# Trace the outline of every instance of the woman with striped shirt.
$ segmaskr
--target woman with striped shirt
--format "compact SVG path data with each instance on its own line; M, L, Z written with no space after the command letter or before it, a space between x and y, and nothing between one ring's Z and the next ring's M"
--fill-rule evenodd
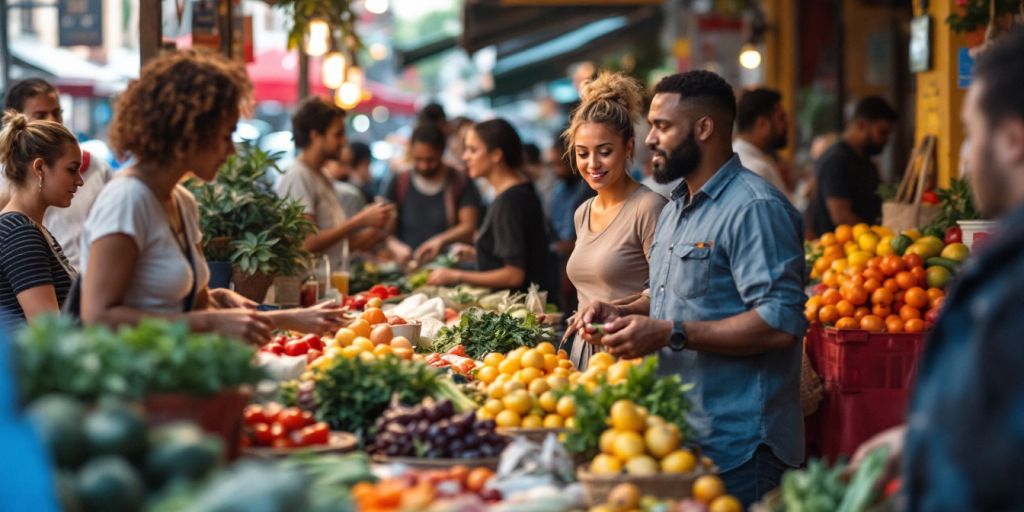
M0 134L0 162L12 196L0 214L0 315L16 325L43 313L58 312L69 291L75 272L63 254L63 250L43 224L43 216L49 207L66 208L83 182L80 172L82 154L76 139L63 125L50 121L29 121L27 117L14 111L8 111L3 118L4 127Z

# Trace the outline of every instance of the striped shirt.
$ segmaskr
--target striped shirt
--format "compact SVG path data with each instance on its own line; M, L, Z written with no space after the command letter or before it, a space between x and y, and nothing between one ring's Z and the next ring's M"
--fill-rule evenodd
M61 247L55 241L53 248L48 247L46 238L31 220L23 214L14 211L0 215L0 316L7 315L10 320L16 323L23 323L26 318L17 298L17 293L40 286L51 285L55 288L58 305L62 305L69 291L72 279L54 253L64 257Z

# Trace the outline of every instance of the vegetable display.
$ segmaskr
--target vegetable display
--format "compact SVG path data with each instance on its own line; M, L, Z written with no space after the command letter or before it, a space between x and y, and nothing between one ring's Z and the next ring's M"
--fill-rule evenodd
M103 326L76 327L70 319L61 317L47 317L34 322L18 334L16 344L17 369L22 392L28 399L52 392L66 393L82 399L93 399L108 394L138 399L152 393L186 393L204 395L257 382L263 375L262 370L252 364L254 348L216 334L190 333L185 323L174 323L153 319L145 319L136 327L123 327L114 332Z
M505 313L483 312L476 310L465 311L458 325L443 328L438 333L433 348L435 352L444 353L459 344L464 346L468 357L479 360L489 353L493 352L506 353L523 346L530 347L536 346L540 342L551 338L551 330L543 327L534 315L529 313L521 319Z
M300 409L296 407L284 408L274 402L266 405L253 404L248 406L244 412L245 435L242 441L252 446L272 447L282 449L297 447L328 445L330 433L326 423L316 421L312 413Z
M478 419L472 411L456 415L454 406L450 400L434 401L428 398L414 408L395 404L375 424L377 434L369 451L374 454L395 457L407 457L473 459L496 457L507 444L507 439L495 432L495 421Z
M862 462L848 483L844 481L844 476L847 472L847 465L841 461L829 469L825 462L820 460L810 460L806 469L790 471L783 475L781 490L781 504L775 510L790 512L863 512L873 505L878 496L876 491L878 482L885 470L888 452L887 448L879 448L869 454Z

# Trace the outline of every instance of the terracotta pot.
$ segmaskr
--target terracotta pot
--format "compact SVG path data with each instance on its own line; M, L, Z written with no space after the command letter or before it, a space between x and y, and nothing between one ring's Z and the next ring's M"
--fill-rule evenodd
M248 275L237 269L234 269L232 281L234 281L235 291L245 297L261 304L264 300L268 290L274 280L274 276L260 273Z
M248 390L226 390L212 396L201 396L178 393L155 394L147 396L143 403L147 424L154 426L182 420L195 422L206 432L219 436L224 442L226 459L231 460L237 457L239 453L244 409L250 400L251 394Z

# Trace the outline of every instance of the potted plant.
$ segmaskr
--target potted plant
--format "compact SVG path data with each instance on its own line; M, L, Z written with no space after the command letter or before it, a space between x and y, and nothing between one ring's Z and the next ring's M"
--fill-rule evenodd
M295 276L303 266L308 254L302 248L302 241L315 230L315 226L305 215L303 207L297 201L277 196L268 177L270 173L283 173L277 165L281 153L269 153L244 143L239 145L238 152L226 161L214 182L206 184L191 179L189 186L195 195L200 210L205 252L211 262L226 262L229 266L237 292L260 303L275 276Z

